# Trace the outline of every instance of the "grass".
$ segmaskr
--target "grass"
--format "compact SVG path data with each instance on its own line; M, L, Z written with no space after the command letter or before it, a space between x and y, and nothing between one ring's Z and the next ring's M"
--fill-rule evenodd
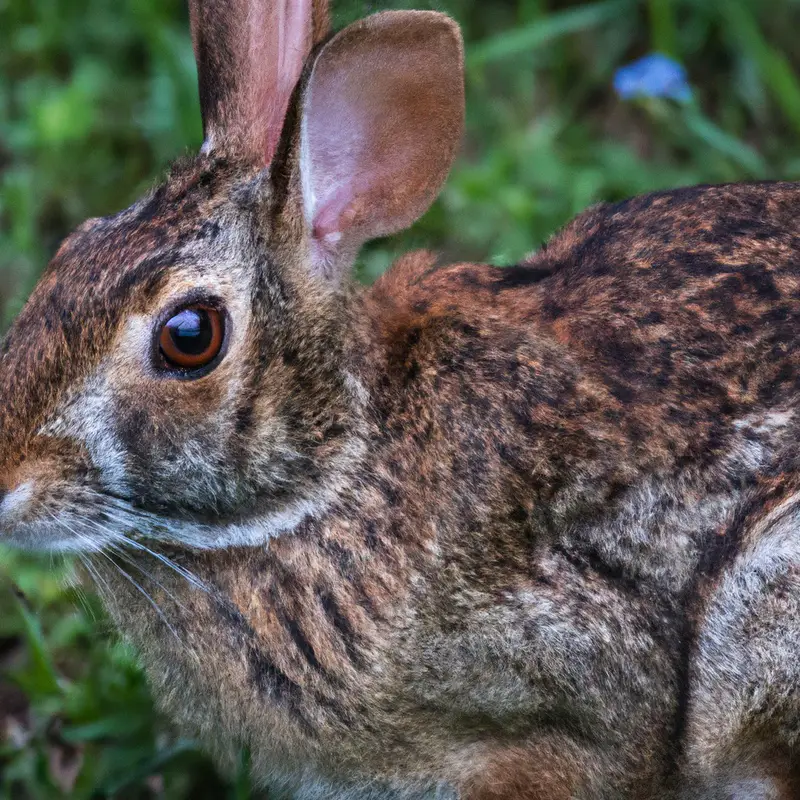
M440 5L462 23L467 43L468 130L461 159L438 203L409 233L367 246L358 265L362 279L373 280L402 250L421 245L439 248L449 257L511 263L539 246L556 228L589 205L655 189L695 183L767 178L800 179L800 40L800 4L795 0L603 0L582 5L546 0L444 0ZM0 313L5 324L13 318L60 239L83 218L121 209L153 183L171 159L199 146L200 134L193 63L183 3L175 0L0 0ZM0 556L0 798L203 798L253 798L244 768L238 777L221 780L193 743L185 741L154 710L134 653L114 636L95 597L73 584L71 565L3 552ZM669 54L687 66L695 99L684 106L658 100L624 104L610 89L615 68L653 50ZM404 2L349 3L335 7L337 26L378 8L412 6Z

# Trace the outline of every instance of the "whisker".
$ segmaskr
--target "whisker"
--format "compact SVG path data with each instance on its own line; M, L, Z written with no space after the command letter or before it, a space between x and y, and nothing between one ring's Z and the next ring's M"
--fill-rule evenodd
M196 588L205 592L211 594L210 588L199 578L184 567L177 564L163 554L153 550L142 543L131 539L123 535L122 537L129 546L143 551L155 558L173 570Z
M116 540L124 542L127 546L146 553L159 561L182 577L194 587L210 594L210 589L195 575L185 568L177 564L163 554L153 550L141 542L134 540L120 530L113 530L95 520L89 522L100 531L109 535ZM124 520L115 519L109 514L113 522L123 523ZM120 527L131 527L128 525L120 525Z
M79 542L86 544L88 552L96 549L96 543L92 541L89 537L76 530L68 524L65 520L58 517L52 512L48 510L47 513L56 525L71 533Z
M115 595L106 579L102 576L97 565L92 562L91 555L101 555L121 575L144 597L167 629L195 660L199 661L199 657L194 649L183 641L158 604L148 592L124 569L102 549L97 549L99 543L85 534L73 528L63 519L56 517L53 513L48 511L55 524L71 533L77 541L86 545L88 552L77 554L79 559L95 582L99 595L108 597L108 601L113 602ZM113 539L129 541L126 537L91 520L85 520L101 531L111 535L111 541L106 541L106 546L112 547L116 553L124 557L120 547L114 543ZM126 557L125 562L138 568L171 597L176 604L185 610L184 606L149 573L136 563ZM154 555L148 548L142 548Z
M139 571L166 594L174 604L184 611L188 611L187 607L149 571L136 561L129 556L124 549L119 546L114 544L110 544L111 549L113 550L114 554L121 558L125 563L135 568Z
M162 622L173 635L180 644L184 645L177 632L167 619L161 608L145 589L126 571L118 564L104 551L100 551L100 555L106 558L116 569L125 578L139 591L152 607Z
M87 555L81 554L78 556L89 574L95 582L97 590L101 597L106 597L110 600L113 599L113 593L107 581L100 573L96 565L92 563L91 558Z
M72 588L80 605L88 618L90 618L93 622L97 622L97 618L88 600L87 594L77 581L72 586ZM79 554L79 559L85 564L85 560L82 554Z

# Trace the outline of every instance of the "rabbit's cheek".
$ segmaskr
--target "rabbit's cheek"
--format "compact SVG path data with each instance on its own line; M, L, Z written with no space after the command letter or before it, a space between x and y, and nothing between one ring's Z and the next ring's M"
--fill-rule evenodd
M147 403L123 396L119 401L116 433L125 451L132 491L143 503L157 507L188 507L198 511L216 504L230 482L230 468L225 475L220 472L220 465L226 463L224 445L227 435L224 415L207 411L204 417L199 414L200 409L189 404L164 402L160 409L154 399Z

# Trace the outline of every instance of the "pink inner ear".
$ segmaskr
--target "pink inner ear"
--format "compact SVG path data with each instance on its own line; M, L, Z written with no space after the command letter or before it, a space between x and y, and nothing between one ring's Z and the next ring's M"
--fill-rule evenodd
M429 207L445 178L460 139L463 110L461 42L456 24L436 12L385 12L352 25L328 42L317 58L304 95L300 159L304 209L312 235L312 255L317 267L332 275L340 275L366 240L406 228Z
M269 13L270 18L264 21L258 13L251 16L251 25L257 25L251 43L251 57L257 69L260 61L263 68L257 79L261 82L262 101L261 110L267 115L265 153L265 163L269 164L274 156L282 130L289 101L302 71L306 56L311 46L311 26L312 0L284 0L273 4ZM263 52L265 48L272 48L272 52ZM268 30L271 35L264 37ZM265 68L269 64L273 69Z
M357 201L354 197L352 187L344 186L333 192L323 203L315 215L312 222L312 239L313 261L322 272L328 274L341 240L357 217Z
M380 94L379 85L364 91L364 86L349 73L352 67L335 72L326 71L324 67L315 72L313 84L309 90L307 112L304 120L306 150L304 154L310 184L311 204L307 208L314 238L324 252L337 243L359 220L364 211L364 198L376 194L375 187L381 183L379 171L386 165L388 153L380 154L378 149L371 141L371 133L380 130L381 103L370 96L376 91ZM390 146L395 158L402 144L395 141Z
M321 239L345 232L353 221L355 215L353 187L343 186L338 189L331 195L323 201L323 205L318 209L312 223L313 234L315 238Z

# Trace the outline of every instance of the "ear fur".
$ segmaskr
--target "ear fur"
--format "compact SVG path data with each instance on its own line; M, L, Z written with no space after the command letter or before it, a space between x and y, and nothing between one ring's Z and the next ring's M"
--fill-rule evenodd
M452 165L462 135L464 111L463 80L463 46L458 26L450 17L434 12L382 12L347 27L321 48L314 61L301 100L300 165L305 219L311 236L311 255L314 269L336 280L345 272L366 240L402 230L421 216L435 199Z

